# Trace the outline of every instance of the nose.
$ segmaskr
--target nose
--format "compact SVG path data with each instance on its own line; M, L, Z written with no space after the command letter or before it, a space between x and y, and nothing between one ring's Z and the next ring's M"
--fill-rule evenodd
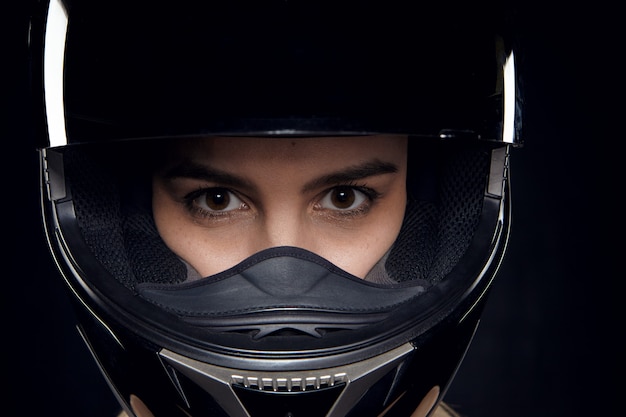
M314 238L311 229L311 220L307 218L306 214L301 211L287 208L279 210L268 211L264 214L260 224L261 230L259 243L261 247L258 249L265 249L270 247L289 246L298 247L312 251L315 251Z

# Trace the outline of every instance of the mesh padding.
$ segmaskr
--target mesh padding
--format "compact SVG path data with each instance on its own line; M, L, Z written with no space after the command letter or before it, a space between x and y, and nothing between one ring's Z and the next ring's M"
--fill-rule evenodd
M414 163L418 164L422 163L430 165L430 169L420 169L416 176L424 176L428 178L412 178L409 182L409 200L402 229L387 261L386 265L389 276L399 282L418 279L433 284L442 280L458 262L469 246L480 217L490 158L490 153L480 150L464 149L436 153L431 149L423 154L428 158L445 155L436 162L419 158Z
M454 155L449 159L442 174L441 201L441 212L439 222L439 228L435 258L428 277L433 282L439 282L456 265L467 249L472 239L480 218L490 160L486 152L466 151Z
M77 220L86 243L96 258L116 279L129 288L143 282L168 283L183 282L186 278L186 267L164 243L157 232L149 207L134 195L142 184L120 183L115 176L98 164L97 158L90 158L87 153L73 149L65 153L66 173L71 189ZM149 185L143 184L145 190Z
M439 215L437 207L430 202L417 201L410 197L401 231L392 249L386 264L387 271L391 279L398 282L418 279L427 282L430 275L431 265L435 257L437 229L437 222Z

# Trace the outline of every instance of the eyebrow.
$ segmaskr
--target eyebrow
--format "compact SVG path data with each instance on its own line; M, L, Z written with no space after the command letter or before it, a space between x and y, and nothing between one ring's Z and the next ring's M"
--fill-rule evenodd
M206 165L200 164L187 160L185 160L169 169L164 173L163 177L167 180L177 178L187 178L222 184L229 187L240 188L251 187L250 183L244 179L231 173L216 169Z
M352 166L342 170L324 175L309 182L303 187L304 192L314 189L322 187L349 183L366 178L379 175L394 173L398 172L398 168L395 164L375 159L364 163Z
M304 192L323 187L349 183L366 178L385 174L396 173L398 170L398 166L392 163L375 159L369 161L327 174L306 183L303 187ZM165 179L184 178L188 178L218 183L227 186L237 188L251 188L252 184L243 178L231 173L215 169L209 166L186 160L174 166L166 171L163 175Z

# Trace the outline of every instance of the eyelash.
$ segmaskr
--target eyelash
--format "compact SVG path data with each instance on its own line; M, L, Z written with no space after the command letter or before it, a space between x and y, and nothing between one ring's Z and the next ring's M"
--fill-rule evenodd
M323 199L334 190L337 190L342 188L351 189L362 193L365 195L366 201L353 209L342 210L338 209L334 210L330 209L328 210L329 216L334 216L342 218L346 218L357 217L368 212L371 207L372 203L376 201L382 195L379 192L365 185L361 185L353 183L348 184L343 184L337 185L325 190L322 194L322 198L318 200L320 201ZM322 207L321 210L325 210Z
M242 197L236 192L225 187L207 187L195 190L185 195L183 199L186 209L195 216L203 218L217 219L229 218L237 214L240 211L236 209L225 211L209 211L199 206L196 202L197 199L217 190L222 190L229 193L242 201L245 208L249 207ZM363 193L367 200L367 204L361 204L356 208L348 210L336 210L319 208L320 212L325 209L329 216L334 216L343 218L356 217L369 211L371 204L381 197L381 193L365 185L355 184L350 183L348 184L341 184L328 188L321 193L321 197L316 205L330 193L334 190L342 188L351 189Z
M207 195L209 193L218 190L222 190L230 194L243 201L244 200L236 192L224 187L208 187L204 188L200 188L189 193L183 197L183 199L186 209L195 216L203 218L208 218L217 220L230 217L235 215L238 210L218 211L220 210L209 211L199 206L196 202L197 199ZM247 209L248 206L244 201L243 204Z

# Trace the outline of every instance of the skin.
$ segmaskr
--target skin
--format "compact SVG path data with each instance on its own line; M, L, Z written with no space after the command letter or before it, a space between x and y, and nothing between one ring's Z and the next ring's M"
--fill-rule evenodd
M267 248L281 246L295 246L314 252L361 279L389 249L397 236L403 219L406 202L406 167L407 137L386 135L336 138L285 138L211 137L173 143L165 153L165 160L153 177L153 214L159 232L165 243L180 257L189 263L203 276L215 274L234 266L255 253Z

